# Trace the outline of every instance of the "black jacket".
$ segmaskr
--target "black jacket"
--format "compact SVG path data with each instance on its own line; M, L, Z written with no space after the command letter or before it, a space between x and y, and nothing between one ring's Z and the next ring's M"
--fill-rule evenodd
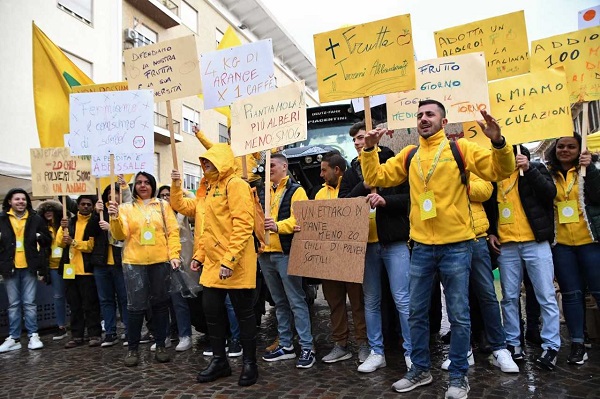
M97 213L93 212L84 230L83 241L87 241L90 237L94 237L94 244L98 236L101 235L102 231L99 226L99 218ZM87 273L93 273L93 265L91 261L93 252L91 253L82 253L84 265L84 271ZM69 245L63 249L62 257L59 266L59 273L62 274L64 269L64 265L69 263ZM76 231L76 225L78 214L69 219L68 230L70 237L74 239Z
M99 228L92 227L90 232L94 238L94 247L90 255L90 261L92 268L98 266L106 266L108 258L109 240L109 232ZM112 248L114 264L120 266L122 263L122 248L113 245ZM104 220L108 222L109 216L106 207L103 212ZM99 221L98 217L95 219L97 224Z
M557 192L556 187L548 170L544 165L538 162L530 162L528 171L524 172L524 176L519 176L518 187L521 202L528 221L537 242L548 241L552 243L554 239L554 215L553 202ZM486 211L490 211L493 215L488 214L490 225L490 234L497 235L498 213L498 207L497 196L493 196L496 206L487 208Z
M383 189L378 188L376 192L386 200L386 206L377 208L376 216L377 234L380 243L385 244L401 241L407 241L409 238L409 188L408 181L398 186ZM370 190L365 188L363 184L364 179L358 157L352 160L350 166L343 175L338 196L340 198L351 198L369 195ZM378 147L382 150L378 153L380 164L384 163L395 155L388 147Z
M43 218L34 211L28 209L29 215L25 223L24 234L24 249L27 265L27 269L32 273L46 276L48 272L48 260L46 256L46 248L50 246L52 242L52 238L46 223ZM9 277L13 275L15 267L14 261L16 250L16 237L9 218L10 216L5 212L0 212L0 274L4 277Z

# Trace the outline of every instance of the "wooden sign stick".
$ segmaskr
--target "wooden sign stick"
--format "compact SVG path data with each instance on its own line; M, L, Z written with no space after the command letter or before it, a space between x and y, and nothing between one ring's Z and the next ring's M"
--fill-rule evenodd
M100 178L96 178L97 197L99 199L101 199L101 187ZM99 213L99 217L101 221L104 221L104 213L103 211ZM104 204L104 206L107 206L107 204ZM94 205L95 207L95 204Z
M581 136L582 140L581 149L581 153L587 149L587 138L589 127L589 112L588 108L589 104L588 102L583 102L582 107L582 127ZM581 167L580 172L582 177L586 177L586 167Z
M247 181L248 177L247 162L246 155L243 155L242 158L242 178Z
M272 186L270 181L271 177L270 167L271 157L271 151L267 149L265 159L265 192L264 197L265 195L265 204L264 210L265 214L265 218L271 217L271 193L270 191ZM268 245L270 244L270 231L266 231L265 240L265 244Z
M370 97L368 96L363 97L364 103L364 108L365 124L365 128L366 132L367 132L373 129L371 112L370 101ZM376 193L376 189L377 188L373 187L371 189L371 193Z
M114 154L110 154L109 162L110 164L110 183L109 181L110 187L111 198L114 202L116 198L115 193L115 189L114 185L115 177L114 169L115 165L115 159Z
M66 195L63 195L62 198L63 217L63 219L67 219L67 210ZM63 236L68 235L68 228L64 228L63 231Z
M175 139L175 135L173 123L171 105L170 100L166 100L167 112L167 124L170 135L170 140L172 156L173 164L173 169L178 171L178 163L176 147Z

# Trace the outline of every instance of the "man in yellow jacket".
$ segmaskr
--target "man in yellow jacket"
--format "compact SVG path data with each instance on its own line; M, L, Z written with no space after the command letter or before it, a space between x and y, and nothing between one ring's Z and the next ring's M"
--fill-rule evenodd
M346 303L346 295L350 301L356 340L359 345L365 345L367 340L365 316L365 310L362 284L348 282L328 280L322 280L323 293L330 309L330 317L334 347L330 353L323 357L322 361L326 363L333 363L351 358L352 354L347 347L349 333ZM321 176L325 181L324 186L316 193L315 200L330 199L338 198L340 183L347 166L344 158L337 152L326 153L321 162Z
M253 307L254 290L256 283L257 262L253 236L254 220L254 204L251 189L247 182L235 175L233 153L227 144L219 143L212 146L200 158L204 172L204 177L201 186L205 188L201 193L203 200L184 200L179 193L174 198L173 205L176 211L184 210L186 215L190 213L189 206L196 202L197 207L203 207L203 231L197 242L191 266L192 271L202 270L200 282L204 288L203 295L203 308L213 351L213 357L210 364L196 376L199 383L207 383L232 374L225 352L227 317L224 298L229 295L237 316L240 328L240 340L243 350L243 365L238 384L242 386L254 385L259 377L256 361L256 325ZM173 177L173 192L178 193L181 186L181 181L174 172Z
M429 324L428 317L433 275L439 271L445 291L451 326L450 361L450 382L445 398L466 398L469 388L467 377L468 365L467 357L470 341L470 321L468 303L468 288L473 242L475 236L466 185L459 178L460 172L445 134L444 127L447 123L444 106L436 100L424 100L419 103L417 115L417 128L420 146L409 164L406 157L415 148L409 145L384 164L379 164L375 147L386 130L378 129L368 132L361 158L365 183L373 187L390 187L409 180L411 207L410 212L411 238L414 242L410 268L410 300L409 321L412 345L411 359L413 364L407 374L392 386L397 392L406 392L432 382L429 348ZM506 142L495 119L482 110L485 123L480 125L486 136L491 139L493 150L488 150L466 140L458 140L457 146L463 156L466 170L476 174L485 180L498 181L510 175L515 165L510 146Z
M279 337L279 344L275 349L264 354L262 359L271 362L295 358L296 354L293 346L292 318L293 316L301 347L301 354L295 367L302 368L311 368L315 362L315 354L313 350L313 341L309 311L305 293L302 284L302 277L289 275L287 271L290 251L294 228L297 224L292 208L294 202L308 199L305 190L287 175L288 167L287 158L282 154L275 153L271 157L270 169L271 173L271 202L270 207L272 217L265 218L265 229L270 232L270 243L259 257L260 266L268 288L275 303Z

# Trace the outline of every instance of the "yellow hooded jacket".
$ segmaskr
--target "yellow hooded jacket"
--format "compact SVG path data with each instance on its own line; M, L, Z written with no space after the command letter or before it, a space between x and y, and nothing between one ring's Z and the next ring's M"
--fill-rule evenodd
M589 244L594 242L586 217L584 213L585 205L583 194L580 190L580 183L583 187L583 180L577 167L573 167L567 173L567 179L561 172L553 176L554 181L557 188L557 192L554 203L556 234L555 241L560 244L572 246L577 246ZM577 200L578 210L578 222L561 224L559 221L557 203L568 200ZM572 181L573 185L569 195L567 195L568 187Z
M116 218L111 217L110 224L110 232L115 240L124 240L122 263L126 264L139 265L150 265L180 258L181 245L179 234L179 227L174 212L167 202L157 198L149 199L147 205L140 198L134 198L131 203L124 203L119 206L119 212ZM141 241L142 231L147 226L152 226L156 232L154 245L142 245ZM165 224L167 231L165 235ZM163 219L163 209L164 211L164 222Z
M254 200L249 184L234 174L234 156L230 146L224 143L214 144L202 157L213 163L219 173L205 173L207 191L203 203L197 199L197 206L204 207L204 227L195 252L194 259L202 263L203 267L200 282L203 286L216 288L239 289L255 288L256 283L257 257L254 246L254 239L252 234L254 226ZM221 264L234 272L229 279L219 279ZM191 202L185 201L189 207Z
M380 165L376 151L362 151L361 164L365 182L374 187L390 187L401 184L409 178L411 207L410 214L411 237L414 241L428 245L439 245L455 243L476 238L470 213L466 186L460 181L458 168L450 147L447 143L442 151L436 168L427 187L434 193L437 216L427 220L421 221L419 202L419 196L424 193L424 182L418 172L418 159L416 154L409 166L410 173L406 170L405 159L414 146L407 146L394 157ZM500 149L485 149L477 144L460 138L457 143L464 158L466 170L471 172L488 181L497 181L508 177L515 168L515 161L511 146L507 143ZM443 129L426 139L421 136L419 149L423 174L427 175L439 146L446 137Z

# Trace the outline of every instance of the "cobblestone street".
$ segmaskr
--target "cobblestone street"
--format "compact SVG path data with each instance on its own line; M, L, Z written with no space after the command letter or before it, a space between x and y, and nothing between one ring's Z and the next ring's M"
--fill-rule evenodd
M275 399L308 398L443 398L447 382L447 373L438 368L448 348L438 341L432 345L432 360L436 368L432 370L434 382L430 385L405 394L395 393L390 386L405 373L404 360L398 347L386 349L387 367L368 374L358 374L356 354L352 359L333 364L316 363L313 368L305 370L296 369L294 360L269 363L259 360L259 382L250 388L240 388L237 384L242 358L230 359L234 375L211 384L198 384L195 380L196 375L207 363L209 358L202 356L202 347L198 345L184 353L175 352L174 347L168 350L172 358L171 363L161 364L154 361L149 345L141 345L141 364L135 368L126 368L122 361L127 349L119 344L109 348L88 348L63 349L64 341L52 342L50 332L41 335L45 346L41 351L27 351L24 339L24 349L0 355L0 367L2 378L0 397L13 399L28 398L186 398L271 398ZM590 360L583 366L576 367L566 364L568 346L564 340L556 370L552 372L538 370L532 363L540 349L528 347L527 361L518 375L505 374L490 364L485 355L475 351L476 364L469 370L470 398L600 398L600 352L598 343L588 352ZM319 361L330 349L328 308L321 291L312 309L313 329ZM259 356L276 335L274 309L269 309L259 333ZM563 326L563 339L567 329ZM195 332L194 341L200 336Z

